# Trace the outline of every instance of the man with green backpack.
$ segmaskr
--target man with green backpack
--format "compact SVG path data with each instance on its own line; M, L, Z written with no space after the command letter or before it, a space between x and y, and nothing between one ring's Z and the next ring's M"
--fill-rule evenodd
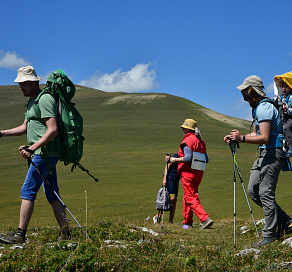
M30 164L27 175L21 190L22 203L21 204L19 226L17 230L0 239L4 243L12 244L25 242L25 237L29 222L33 212L35 199L41 185L43 184L43 188L48 201L52 207L57 221L61 230L61 239L70 239L70 233L66 221L66 209L54 193L54 190L59 196L59 190L57 180L56 165L60 157L60 153L55 138L59 132L57 121L57 104L53 96L48 93L44 93L39 97L41 91L39 85L39 78L32 66L27 66L18 69L18 74L15 82L19 84L21 90L24 96L30 98L29 102L27 106L27 110L23 124L14 128L0 131L0 137L17 136L27 134L27 138L29 147L24 145L19 147L20 155L26 159L32 159L33 164ZM36 170L36 166L48 181L50 186L45 183L41 175ZM35 103L37 98L39 113L36 113Z

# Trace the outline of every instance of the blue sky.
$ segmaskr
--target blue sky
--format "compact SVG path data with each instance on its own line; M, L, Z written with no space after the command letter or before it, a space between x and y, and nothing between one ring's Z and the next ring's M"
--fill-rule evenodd
M181 1L167 0L100 0L24 1L15 0L1 2L0 31L1 36L0 51L0 85L13 85L19 66L33 65L39 75L45 81L50 72L57 69L63 69L70 77L74 83L107 91L142 92L158 92L167 93L185 98L223 114L250 119L250 109L247 103L243 101L240 92L236 87L241 84L245 77L254 74L260 76L263 80L268 96L273 97L273 76L292 71L291 0L220 0L203 1L191 0Z

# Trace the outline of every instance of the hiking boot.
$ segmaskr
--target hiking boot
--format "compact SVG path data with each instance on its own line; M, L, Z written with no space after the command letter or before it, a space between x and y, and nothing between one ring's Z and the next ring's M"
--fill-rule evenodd
M286 234L291 233L292 231L292 219L290 219L284 224L278 225L278 229L277 233L279 238L280 238Z
M200 228L200 229L204 229L209 228L213 223L213 221L209 216L202 224Z
M154 216L153 219L154 224L156 224L160 223L161 219L158 215L158 214Z
M71 240L71 235L69 230L65 231L61 231L61 234L58 238L58 242L59 241Z
M7 236L1 237L1 241L7 244L16 244L25 243L25 237L26 231L19 228L16 231L9 234Z
M259 247L264 246L268 244L277 240L276 238L263 238L263 239L251 245L253 246L250 247Z
M291 232L292 230L292 219L291 219L287 221L285 226L284 229L285 234L287 234Z

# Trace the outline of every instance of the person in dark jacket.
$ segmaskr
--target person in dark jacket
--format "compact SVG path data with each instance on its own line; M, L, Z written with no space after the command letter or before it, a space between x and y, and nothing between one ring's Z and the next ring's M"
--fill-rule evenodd
M174 216L176 207L178 193L179 185L179 181L180 177L178 173L177 172L178 165L179 164L175 163L170 165L168 163L166 167L165 168L163 178L163 186L168 188L170 196L170 198L172 206L169 213L169 223L173 223ZM154 224L159 223L161 220L161 216L162 218L163 211L159 211L159 213L154 216L153 219ZM177 153L172 156L178 158L178 154Z

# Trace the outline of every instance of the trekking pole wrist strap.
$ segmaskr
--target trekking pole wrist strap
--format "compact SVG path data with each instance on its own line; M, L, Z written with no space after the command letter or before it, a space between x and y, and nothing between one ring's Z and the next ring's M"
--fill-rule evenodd
M0 138L2 138L2 133L0 131Z
M245 135L242 135L242 143L246 142L245 141Z
M20 150L24 150L32 154L34 154L34 151L28 148L30 147L26 146L24 147Z

